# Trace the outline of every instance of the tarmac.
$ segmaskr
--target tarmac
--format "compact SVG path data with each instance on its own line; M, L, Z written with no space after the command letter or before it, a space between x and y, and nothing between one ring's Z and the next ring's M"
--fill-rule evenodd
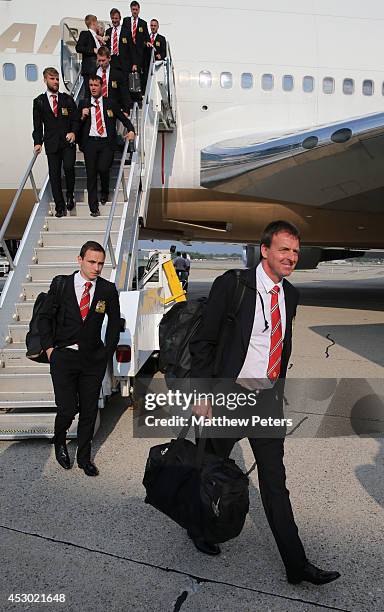
M296 520L309 560L325 569L338 569L342 578L321 588L309 584L289 585L261 504L256 471L250 476L250 510L241 536L222 545L222 554L212 558L197 552L181 528L144 502L143 473L149 448L162 440L132 438L134 412L120 396L114 395L102 415L101 426L94 440L95 460L101 472L97 478L88 478L76 467L66 472L56 464L51 444L43 440L0 442L0 469L1 491L0 523L2 580L0 586L0 609L16 610L117 611L155 611L282 612L328 610L383 612L384 606L384 479L384 350L384 267L337 265L306 272L296 272L291 278L302 294L294 331L294 345L287 384L286 402L300 426L286 440L285 465ZM222 272L223 262L192 267L190 297L207 294L214 276ZM232 455L242 469L249 468L254 460L247 442L242 440ZM40 603L11 603L10 594L39 594ZM66 603L42 603L42 595L65 594ZM68 448L73 459L77 445L71 441Z

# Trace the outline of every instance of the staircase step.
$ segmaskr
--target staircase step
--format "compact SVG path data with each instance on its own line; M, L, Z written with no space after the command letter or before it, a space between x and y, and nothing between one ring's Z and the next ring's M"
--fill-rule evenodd
M18 317L17 319L20 323L24 324L29 323L30 319L31 319L34 302L32 301L26 301L15 304L15 311ZM21 348L15 346L15 343L12 343L12 349Z
M90 218L90 210L87 202L81 201L77 201L75 208L67 213L67 217L87 218L88 221ZM122 197L120 201L116 203L115 211L114 216L120 217L123 213L124 203ZM111 202L108 202L104 205L100 204L100 213L104 216L109 216L111 208Z
M0 395L10 393L17 393L20 395L27 393L37 394L36 399L47 399L47 394L50 401L53 397L53 388L51 378L48 370L46 373L39 372L27 374L23 373L9 374L6 372L6 368L2 368L0 376ZM6 399L6 396L1 399Z
M76 187L74 196L77 203L88 204L88 193L86 189L80 187L80 185ZM121 187L118 191L117 200L119 202L124 202L124 193ZM114 189L109 194L108 201L111 202L114 194ZM52 209L54 209L54 204L52 204ZM100 207L102 206L100 203Z
M62 274L65 275L71 274L74 271L75 267L74 263L65 263L56 262L49 264L38 264L29 266L29 272L32 281L51 281L54 276ZM104 264L103 272L103 276L108 279L112 268L111 264Z
M47 217L44 224L43 230L48 231L62 232L79 231L89 231L100 232L105 231L109 217L104 215L96 218L89 217L85 218L68 216L60 218L52 217ZM118 230L121 222L121 217L120 216L113 218L112 227L116 232Z
M35 256L37 259L37 263L40 264L55 262L59 261L62 263L72 263L74 268L78 265L77 262L77 257L79 254L79 248L70 246L64 249L61 247L51 247L43 246L35 249ZM110 256L109 251L107 251L106 258L106 263L110 263Z
M71 231L63 231L65 230L55 232L53 231L42 231L40 235L41 244L45 247L56 246L64 248L71 247L77 247L79 250L83 244L88 240L93 240L103 244L104 236L104 231L74 231L74 226ZM116 245L118 236L118 231L111 231L112 245ZM96 219L92 219L93 222Z
M54 431L54 423L56 414L55 409L56 407L54 402L41 402L32 399L19 401L13 400L12 409L25 408L29 400L29 407L35 411L30 413L16 412L8 412L4 414L0 414L0 440L16 440L26 438L52 438ZM67 438L71 439L76 438L77 432L78 416L77 414L67 434ZM36 412L40 408L45 408L44 411ZM4 408L10 408L10 401ZM2 403L0 400L0 408L3 408Z
M31 371L33 376L37 374L46 374L50 372L50 368L49 364L35 364L31 360L30 363L33 364L33 371L30 366L22 367L9 367L0 369L0 380L1 380L1 374L8 375L6 376L15 374L20 375L27 376L31 375Z
M24 298L27 300L35 301L36 297L42 292L47 292L49 289L50 281L40 282L27 282L22 284L22 290L20 293L20 300Z
M4 348L0 350L0 360L4 366L4 367L0 369L0 374L5 373L7 368L24 368L29 369L30 373L33 375L35 371L37 372L36 368L40 368L41 364L35 362L30 360L25 354L26 350L24 345L18 342L14 344L9 344ZM27 376L24 374L25 378Z
M19 323L21 324L15 324L9 325L9 334L12 339L12 343L9 344L8 347L14 347L16 343L25 343L25 337L28 331L29 327L28 325Z

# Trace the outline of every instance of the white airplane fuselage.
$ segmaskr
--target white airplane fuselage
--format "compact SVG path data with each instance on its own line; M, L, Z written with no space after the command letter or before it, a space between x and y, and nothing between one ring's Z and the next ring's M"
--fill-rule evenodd
M382 112L384 104L384 40L382 33L384 22L384 5L377 0L369 0L363 4L353 0L340 0L336 3L328 0L245 0L239 6L227 0L211 0L208 7L198 0L192 0L187 3L167 4L156 2L142 5L140 16L148 22L155 17L160 21L160 32L169 40L174 65L177 101L177 130L164 136L164 165L162 169L161 136L158 145L154 169L147 235L182 235L184 239L251 242L257 240L262 227L273 218L283 217L298 223L307 244L355 247L384 247L384 240L377 229L384 219L384 212L366 215L364 210L310 209L294 202L253 198L201 188L201 151L214 143L256 135L261 142L273 137L343 120ZM60 22L67 16L81 18L87 13L96 13L101 20L109 20L110 1L78 2L69 0L63 5L46 2L25 3L20 0L14 0L0 7L0 48L2 73L0 126L3 142L0 181L1 210L5 211L32 154L32 99L44 90L41 71L50 64L60 70ZM33 82L26 80L26 64L35 64L38 69L38 80ZM16 76L14 81L4 80L5 63L15 64ZM46 160L41 156L37 170L38 185L46 172ZM214 222L228 223L227 231L214 231ZM129 5L119 1L116 5L126 17ZM222 87L231 80L231 87Z

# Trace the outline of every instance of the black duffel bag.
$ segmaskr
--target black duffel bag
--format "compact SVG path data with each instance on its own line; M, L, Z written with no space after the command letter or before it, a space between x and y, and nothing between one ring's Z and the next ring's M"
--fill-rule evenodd
M191 536L200 537L210 543L221 543L236 537L241 533L249 507L248 475L254 469L256 462L245 475L232 459L225 459L205 452L205 437L199 439L198 445L185 439L191 424L190 418L188 424L184 427L177 439L151 448L147 460L143 482L147 494L145 501L168 516L188 531Z

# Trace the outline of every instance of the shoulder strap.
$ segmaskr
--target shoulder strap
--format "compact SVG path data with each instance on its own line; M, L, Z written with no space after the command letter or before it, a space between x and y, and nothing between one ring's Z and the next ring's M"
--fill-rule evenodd
M236 286L232 302L229 310L227 314L227 318L228 322L233 322L239 310L244 296L245 288L246 288L244 282L242 282L241 277L242 275L241 270L237 269L232 272L236 275Z

